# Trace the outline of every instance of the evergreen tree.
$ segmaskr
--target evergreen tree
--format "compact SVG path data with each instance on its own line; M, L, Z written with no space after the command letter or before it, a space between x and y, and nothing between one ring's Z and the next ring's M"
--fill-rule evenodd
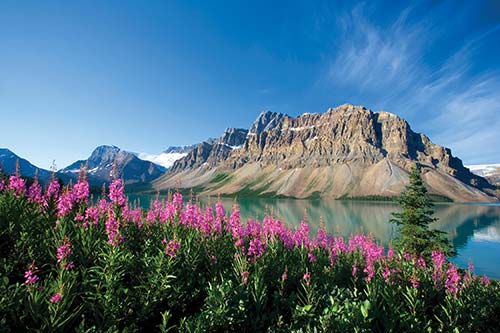
M432 208L433 205L427 193L427 190L422 180L419 169L416 164L412 169L410 176L410 183L402 193L397 200L402 209L401 212L392 213L393 218L389 221L399 226L399 234L394 241L396 248L412 254L421 255L429 259L433 250L439 250L448 256L454 255L454 251L447 238L446 233L438 230L430 230L429 225L439 219L432 217L434 212Z

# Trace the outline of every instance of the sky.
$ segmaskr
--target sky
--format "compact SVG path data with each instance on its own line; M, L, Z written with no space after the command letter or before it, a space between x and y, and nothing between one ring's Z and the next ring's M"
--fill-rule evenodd
M500 163L500 1L422 1L415 4L405 1L215 1L112 1L42 1L0 0L0 147L8 148L40 167L49 168L54 160L59 169L77 160L87 158L96 146L108 143L133 152L158 153L173 145L194 144L210 137L219 137L227 126L248 128L261 111L270 110L296 116L306 112L321 112L345 103L364 106L374 111L385 110L406 118L413 130L427 134L433 142L448 147L467 164Z

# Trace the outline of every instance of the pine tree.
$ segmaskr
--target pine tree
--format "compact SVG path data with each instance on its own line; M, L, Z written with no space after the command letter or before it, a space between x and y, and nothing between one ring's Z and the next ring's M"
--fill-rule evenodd
M430 230L429 225L439 219L432 217L434 212L432 208L433 205L427 193L427 189L422 181L419 168L415 164L410 174L410 183L401 194L397 200L402 209L400 213L396 212L392 214L393 218L389 221L399 226L399 235L393 240L396 248L415 255L421 255L426 258L430 258L432 250L439 250L448 256L454 255L454 251L447 238L446 233L438 230Z

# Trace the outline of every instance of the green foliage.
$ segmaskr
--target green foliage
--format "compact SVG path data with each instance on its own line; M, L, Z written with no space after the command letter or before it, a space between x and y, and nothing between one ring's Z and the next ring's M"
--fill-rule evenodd
M438 230L433 230L429 229L429 225L438 219L431 216L433 215L432 204L424 184L421 178L419 169L415 164L410 174L410 183L401 194L397 201L401 207L401 212L392 213L393 217L390 221L399 226L399 236L395 238L394 242L397 248L414 255L421 255L426 258L430 258L431 253L434 249L449 255L453 255L453 250L451 245L446 237L446 234Z
M124 241L114 246L108 243L105 214L98 215L98 223L84 228L78 216L86 211L87 203L75 204L71 212L58 219L55 201L50 200L44 210L23 196L17 197L9 190L0 193L0 331L101 332L136 332L143 331L178 332L262 332L360 332L493 331L499 327L500 287L496 280L487 285L470 276L469 282L455 294L448 293L443 287L446 276L436 283L431 277L432 268L424 268L397 255L393 258L385 257L374 265L373 280L367 280L365 254L358 250L344 250L332 260L331 251L321 246L289 246L276 239L265 241L266 248L260 257L249 257L243 247L235 245L235 239L226 228L227 216L221 232L208 234L180 223L179 214L167 222L151 221L140 226L125 218L122 210L116 207L112 210L117 218ZM70 260L74 263L74 269L65 269L56 258L57 249L65 239L71 240ZM179 240L180 246L173 256L166 255L164 240ZM24 272L32 268L40 280L26 285ZM56 293L61 293L61 302L50 302ZM419 279L419 286L414 288L409 281L413 278ZM358 267L358 273L353 276L352 266ZM384 270L392 272L391 276L383 277Z

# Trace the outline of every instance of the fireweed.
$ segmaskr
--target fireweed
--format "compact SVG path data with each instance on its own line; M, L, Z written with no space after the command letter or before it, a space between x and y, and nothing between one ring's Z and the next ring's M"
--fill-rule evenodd
M27 191L24 179L12 175L8 182L0 185L0 219L2 231L3 284L0 288L0 315L7 321L0 321L0 330L16 331L30 328L48 331L67 331L96 329L100 331L172 329L182 331L291 331L306 330L329 331L475 331L486 328L497 329L500 306L500 289L497 281L474 275L472 264L466 272L448 262L442 253L434 251L430 258L416 257L406 253L397 253L391 246L387 251L370 236L354 235L348 240L328 234L322 223L315 237L304 220L295 230L272 216L266 216L262 221L252 220L242 223L237 204L228 215L219 201L213 207L184 202L181 193L175 193L166 200L156 199L147 211L128 205L122 180L112 181L108 192L93 205L89 199L89 187L83 176L75 185L61 189L57 181L51 181L45 191L36 181Z

